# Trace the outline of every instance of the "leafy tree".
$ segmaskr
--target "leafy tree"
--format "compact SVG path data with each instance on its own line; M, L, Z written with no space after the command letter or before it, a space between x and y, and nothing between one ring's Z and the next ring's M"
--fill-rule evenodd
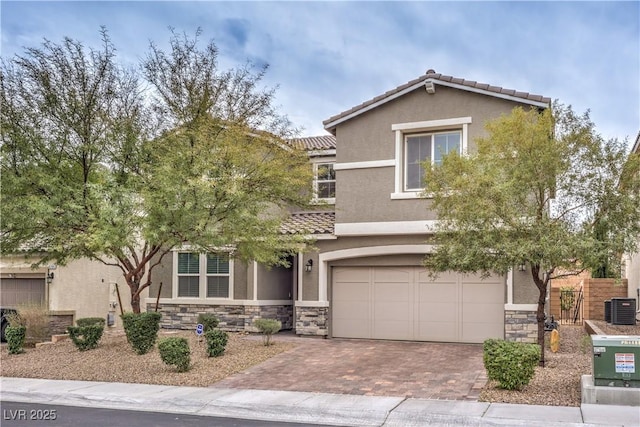
M627 157L625 145L615 140L605 141L597 134L588 114L576 115L570 108L556 103L552 108L541 112L519 108L486 124L487 136L476 140L476 151L466 156L452 154L445 157L440 167L426 167L426 193L432 194L434 207L440 220L434 235L435 252L425 259L425 265L436 272L450 270L488 275L494 272L504 274L515 265L527 263L534 282L539 291L537 312L538 344L544 349L544 304L550 280L568 272L576 274L576 264L580 269L619 265L621 253L633 249L640 229L640 213L633 195L640 187L640 162L637 156ZM544 365L544 351L540 361Z
M217 50L213 42L199 49L199 30L194 38L172 34L169 54L152 44L138 72L119 65L107 33L103 28L101 49L87 49L78 41L67 38L59 45L46 40L39 48L27 48L23 54L2 61L1 82L2 193L1 198L3 253L27 249L43 263L54 260L62 264L70 260L85 257L120 268L131 291L132 310L140 312L140 293L151 284L153 270L172 248L188 243L194 251L211 252L226 249L239 258L276 264L299 243L294 237L283 241L278 229L289 205L305 205L311 181L311 170L305 153L285 143L297 131L273 105L275 90L259 87L266 68L256 72L249 65L237 70L219 71L217 61Z

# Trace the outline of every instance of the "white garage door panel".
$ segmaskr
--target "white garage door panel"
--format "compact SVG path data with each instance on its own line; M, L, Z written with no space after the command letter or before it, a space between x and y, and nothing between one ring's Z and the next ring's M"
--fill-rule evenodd
M361 337L364 333L370 338L370 303L369 299L370 286L368 282L363 282L347 281L334 288L334 305L333 309L334 317L334 328L336 336L354 338ZM356 277L348 271L342 276L347 280L352 280ZM358 273L362 278L362 269Z
M504 283L502 277L493 277L482 280L479 276L455 274L450 272L442 273L433 281L424 268L414 267L337 267L333 269L332 312L332 334L336 337L365 338L457 342L481 342L490 337L501 338L504 334Z
M458 327L456 322L420 322L418 328L418 332L415 336L414 340L425 341L458 342L451 337L456 337Z

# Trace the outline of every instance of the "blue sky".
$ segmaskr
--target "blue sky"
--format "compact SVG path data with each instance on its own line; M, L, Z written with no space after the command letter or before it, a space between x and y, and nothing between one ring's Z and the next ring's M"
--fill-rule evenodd
M277 103L296 125L303 127L303 135L323 135L323 120L417 77L431 67L440 73L547 96L572 105L580 113L590 108L592 119L603 136L634 139L640 127L640 2L216 2L1 2L1 54L4 59L22 51L23 46L36 46L45 37L58 42L65 36L83 41L88 46L97 46L100 25L106 26L123 62L134 64L145 55L150 39L160 46L166 46L170 35L168 26L192 34L201 26L203 42L213 38L220 51L220 65L224 68L242 65L248 61L271 65L264 83L269 86L278 85Z

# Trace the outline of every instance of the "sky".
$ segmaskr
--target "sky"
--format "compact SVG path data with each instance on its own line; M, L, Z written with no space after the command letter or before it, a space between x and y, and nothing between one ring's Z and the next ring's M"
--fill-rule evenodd
M127 2L12 2L3 0L0 6L1 25L0 55L5 59L41 43L44 37L58 43L66 36L81 41L88 47L99 47L99 26L106 26L122 63L134 66L145 56L151 41L163 48L169 45L170 28L192 35L201 27L202 46L212 38L219 50L219 64L222 69L243 66L249 61L257 65L270 65L264 80L265 87L277 87L276 104L306 136L326 134L322 121L420 76L430 69L443 74L546 96L572 106L579 113L589 110L598 131L606 138L628 139L631 146L640 130L640 1L614 2L354 2L210 2L131 1Z

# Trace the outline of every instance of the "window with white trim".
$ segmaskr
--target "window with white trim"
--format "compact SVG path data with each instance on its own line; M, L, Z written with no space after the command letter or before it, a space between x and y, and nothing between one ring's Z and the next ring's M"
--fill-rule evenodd
M335 201L335 195L336 183L334 166L335 162L314 163L314 191L316 199L326 201L331 203Z
M420 198L425 196L422 191L424 187L424 170L422 166L425 161L430 161L432 165L441 164L443 156L455 150L462 155L467 154L469 126L472 122L472 117L459 117L455 118L392 124L391 129L395 135L395 180L394 191L391 195L391 200L411 199Z
M227 253L209 254L201 254L190 252L177 252L175 268L177 284L176 289L177 297L182 298L222 298L226 299L230 298L232 286L232 261Z
M404 191L418 191L422 190L424 182L424 173L423 162L429 162L433 165L438 165L442 163L442 158L447 154L454 152L460 153L462 136L460 131L449 131L443 132L405 135L404 152Z

